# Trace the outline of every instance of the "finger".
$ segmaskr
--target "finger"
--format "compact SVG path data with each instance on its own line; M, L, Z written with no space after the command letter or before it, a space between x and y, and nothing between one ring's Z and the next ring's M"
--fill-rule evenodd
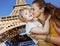
M49 20L51 17L51 15L49 15L48 18Z

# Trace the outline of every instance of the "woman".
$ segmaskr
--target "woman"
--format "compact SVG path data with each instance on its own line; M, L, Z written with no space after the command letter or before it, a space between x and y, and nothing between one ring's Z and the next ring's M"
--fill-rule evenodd
M57 8L53 8L51 7L52 9L49 10L49 9L46 8L50 8L50 7L46 7L45 2L42 2L42 4L40 4L40 1L42 1L42 0L36 0L33 2L33 4L32 4L32 9L34 10L32 11L34 16L34 17L38 17L39 18L39 20L43 20L42 23L45 24L43 22L46 19L44 18L44 14L43 13L48 13L54 16L52 16L50 21L50 33L51 35L36 35L36 34L33 34L31 36L37 39L41 39L54 44L56 44L56 45L60 46L60 35L59 34L60 34L60 26L59 26L59 23L60 23L59 19L60 19L60 16L57 16L58 15L58 13L60 13L60 11L59 12L57 11ZM38 9L45 12L41 12L40 16L38 15L38 13L37 13L39 11L37 10L37 6L39 6L40 9ZM58 23L56 23L56 21L55 21L56 19L58 20ZM48 10L49 12L45 11ZM41 14L43 14L41 15ZM58 17L56 18L56 17ZM58 25L56 26L56 25ZM44 4L44 5L43 5ZM48 5L49 6L49 5ZM57 13L56 13L57 12ZM53 13L54 13L54 14ZM60 14L59 14L60 15ZM37 16L38 15L38 16ZM55 18L54 17L55 17ZM43 19L42 18L43 18ZM58 18L58 19L57 18ZM55 26L55 27L54 27ZM31 32L32 32L32 31Z

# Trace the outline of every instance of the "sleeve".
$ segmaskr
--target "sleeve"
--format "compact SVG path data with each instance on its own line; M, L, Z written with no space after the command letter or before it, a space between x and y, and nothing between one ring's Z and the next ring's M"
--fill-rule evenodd
M26 24L26 33L29 33L30 32L30 28L29 24Z
M32 23L28 23L30 24L26 24L26 33L29 33L32 28L35 27L36 27L36 25Z

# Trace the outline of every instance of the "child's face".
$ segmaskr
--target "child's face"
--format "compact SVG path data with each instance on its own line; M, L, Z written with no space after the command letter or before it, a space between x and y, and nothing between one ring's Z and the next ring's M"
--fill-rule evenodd
M21 13L23 18L25 18L27 20L32 20L33 18L32 14L31 16L31 11L28 9L24 9Z

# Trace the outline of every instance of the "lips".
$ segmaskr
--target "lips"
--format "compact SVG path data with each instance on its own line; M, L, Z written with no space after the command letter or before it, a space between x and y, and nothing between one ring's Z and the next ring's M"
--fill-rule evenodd
M28 16L31 17L33 15Z

